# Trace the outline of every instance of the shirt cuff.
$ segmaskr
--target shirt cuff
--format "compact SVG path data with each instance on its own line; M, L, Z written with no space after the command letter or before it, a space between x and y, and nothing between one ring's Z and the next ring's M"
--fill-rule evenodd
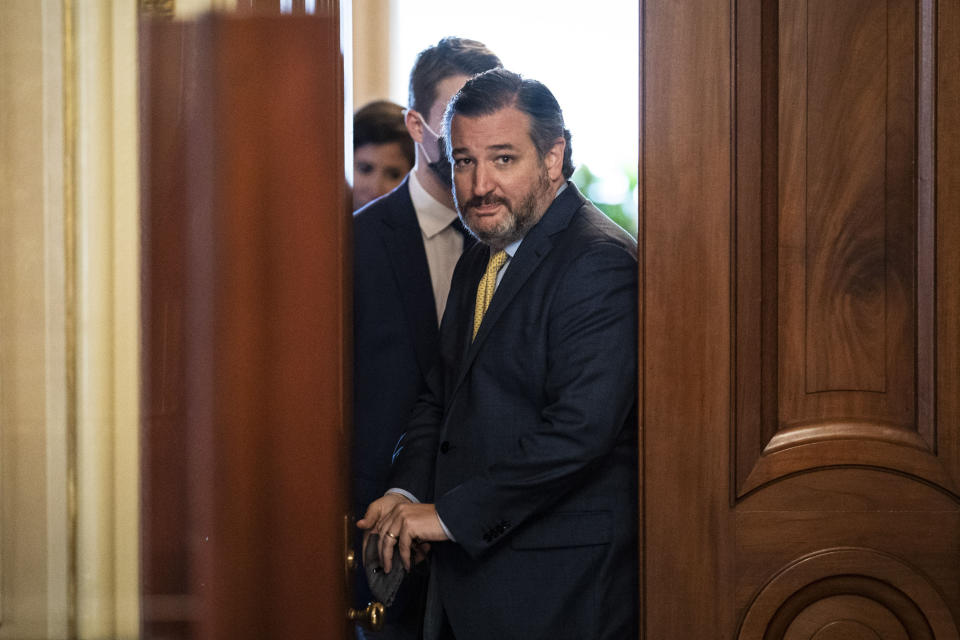
M403 489L397 488L391 488L385 492L388 494L397 494L402 496L408 499L413 503L419 504L420 502L414 495L407 491Z
M457 542L448 528L443 521L438 512L437 517L439 523L441 527L448 539L452 542Z

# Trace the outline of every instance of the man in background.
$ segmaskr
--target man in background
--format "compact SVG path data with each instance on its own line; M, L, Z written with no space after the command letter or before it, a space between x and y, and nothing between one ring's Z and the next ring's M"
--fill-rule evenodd
M446 302L453 271L467 241L453 204L449 162L439 136L443 113L450 99L472 75L500 66L500 60L480 42L448 36L419 54L410 75L409 108L405 115L406 127L416 146L416 164L398 188L354 213L354 388L353 489L357 517L361 517L369 503L383 494L394 448L405 427L425 377L437 358L439 324ZM387 608L385 638L416 638L422 612L416 603L423 590L423 577L414 572L407 580L393 607ZM361 606L370 595L364 593L357 597Z

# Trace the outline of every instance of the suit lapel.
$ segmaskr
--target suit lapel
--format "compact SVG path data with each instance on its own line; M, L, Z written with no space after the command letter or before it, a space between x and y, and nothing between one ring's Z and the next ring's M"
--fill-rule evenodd
M529 231L512 259L492 299L475 339L471 342L468 335L472 329L473 305L470 309L466 351L453 390L454 395L465 378L469 369L484 343L504 312L514 300L522 287L534 273L553 247L551 237L567 227L573 215L585 201L583 197L572 183L568 182L567 188L555 199L539 223ZM473 284L473 295L485 269L486 259L482 266L478 266L476 276L470 279ZM483 256L490 255L485 249Z
M532 229L527 235L511 261L491 301L475 339L472 342L468 357L474 355L480 348L504 311L510 304L524 284L536 269L552 247L552 243L549 237Z
M405 315L411 332L420 371L425 375L434 361L438 332L435 300L421 232L409 193L408 177L401 186L391 194L393 215L383 219L381 237L390 260Z

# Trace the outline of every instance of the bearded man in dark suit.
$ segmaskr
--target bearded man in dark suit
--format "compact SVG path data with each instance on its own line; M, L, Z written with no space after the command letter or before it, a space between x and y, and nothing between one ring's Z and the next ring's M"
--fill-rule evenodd
M470 79L448 106L444 122L453 168L455 198L462 221L481 242L466 252L457 265L440 333L441 361L431 374L393 461L389 493L372 504L358 526L378 533L383 568L391 571L395 545L406 568L429 554L431 570L424 637L465 640L497 638L633 638L637 630L637 263L635 242L584 198L568 179L572 172L570 138L555 97L540 83L498 68Z

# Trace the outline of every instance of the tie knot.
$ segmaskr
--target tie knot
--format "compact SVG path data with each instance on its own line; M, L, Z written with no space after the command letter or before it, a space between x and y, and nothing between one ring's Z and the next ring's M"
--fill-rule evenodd
M503 266L507 260L507 255L505 250L500 250L490 256L487 267L487 272L497 273Z

